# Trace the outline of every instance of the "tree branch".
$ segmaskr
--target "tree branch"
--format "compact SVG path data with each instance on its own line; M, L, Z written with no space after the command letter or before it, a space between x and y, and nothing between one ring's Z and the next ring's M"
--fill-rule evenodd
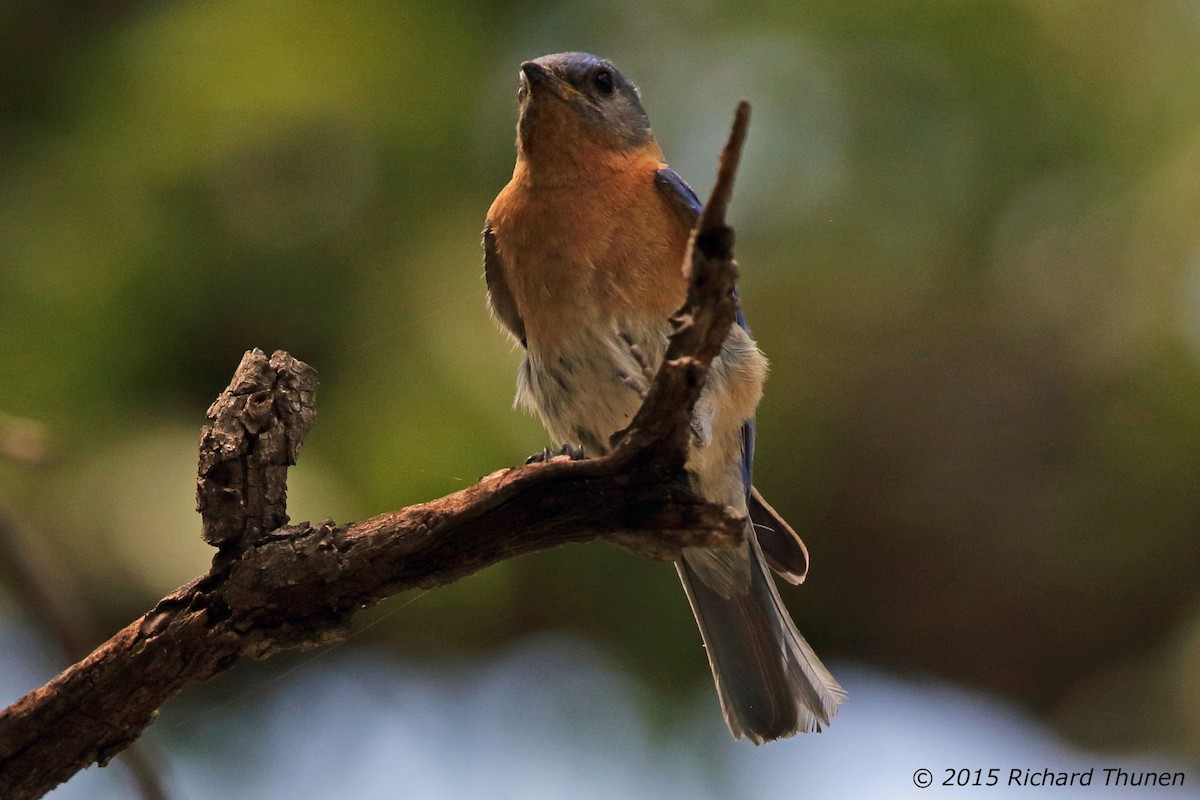
M0 509L0 562L8 573L17 597L31 617L36 620L50 633L68 662L83 658L100 637L79 596L73 580L51 550L37 539L18 529L16 522ZM120 763L124 765L143 800L166 800L167 794L155 759L142 743L133 743L121 754Z
M689 245L690 284L687 300L676 316L667 353L641 410L609 456L579 462L562 458L493 473L469 488L437 500L346 525L303 523L285 528L286 472L314 418L312 369L279 351L268 360L259 350L248 352L229 387L209 410L213 423L202 435L198 491L205 540L220 547L210 572L170 595L83 660L0 713L0 797L36 798L93 762L104 764L138 737L166 701L187 686L213 677L243 657L264 658L280 650L321 646L344 638L355 611L406 589L442 586L503 560L562 544L603 539L653 559L674 560L684 546L727 547L740 542L745 520L730 509L707 502L692 491L685 472L691 415L706 373L732 325L736 309L732 233L723 219L748 118L748 106L741 104L712 195Z

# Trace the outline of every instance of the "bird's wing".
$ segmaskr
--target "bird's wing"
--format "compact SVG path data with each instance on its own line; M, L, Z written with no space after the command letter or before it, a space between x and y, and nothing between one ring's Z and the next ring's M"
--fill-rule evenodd
M495 318L519 341L522 347L526 347L526 335L524 323L517 310L515 302L505 280L501 261L496 246L495 235L489 220L483 232L485 275L490 310Z
M668 167L663 167L657 170L655 179L656 187L668 202L670 206L676 213L680 220L689 230L694 227L703 207L702 202L688 184L672 169Z
M790 583L799 585L806 577L809 561L808 552L800 536L767 502L755 487L751 487L749 501L749 514L764 556L773 570Z

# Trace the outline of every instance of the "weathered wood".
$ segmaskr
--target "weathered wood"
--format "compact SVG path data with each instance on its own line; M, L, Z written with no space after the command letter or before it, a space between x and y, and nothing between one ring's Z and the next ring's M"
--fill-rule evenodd
M286 507L286 468L295 464L303 438L315 423L316 370L279 350L268 359L261 350L247 351L228 386L206 412L212 424L204 427L201 435L197 486L197 509L202 517L202 539L228 552L264 534L289 523Z

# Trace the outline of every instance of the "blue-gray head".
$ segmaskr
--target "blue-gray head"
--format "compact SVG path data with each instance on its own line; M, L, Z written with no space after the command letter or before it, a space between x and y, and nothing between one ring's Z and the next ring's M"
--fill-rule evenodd
M653 140L648 116L642 106L637 88L610 61L587 53L569 52L544 56L521 64L519 99L518 145L524 155L546 148L575 147L584 144L620 150L629 150L641 147Z

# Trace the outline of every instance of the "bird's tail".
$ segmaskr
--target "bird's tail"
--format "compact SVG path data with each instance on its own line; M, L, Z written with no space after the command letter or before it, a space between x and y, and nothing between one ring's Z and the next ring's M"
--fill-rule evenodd
M775 587L753 533L748 533L747 541L740 550L686 553L675 563L698 624L707 652L725 720L735 738L745 737L758 744L799 733L818 731L829 723L846 695L795 627ZM749 581L728 581L728 567L723 574L713 576L712 559L719 552L723 559L749 560Z

